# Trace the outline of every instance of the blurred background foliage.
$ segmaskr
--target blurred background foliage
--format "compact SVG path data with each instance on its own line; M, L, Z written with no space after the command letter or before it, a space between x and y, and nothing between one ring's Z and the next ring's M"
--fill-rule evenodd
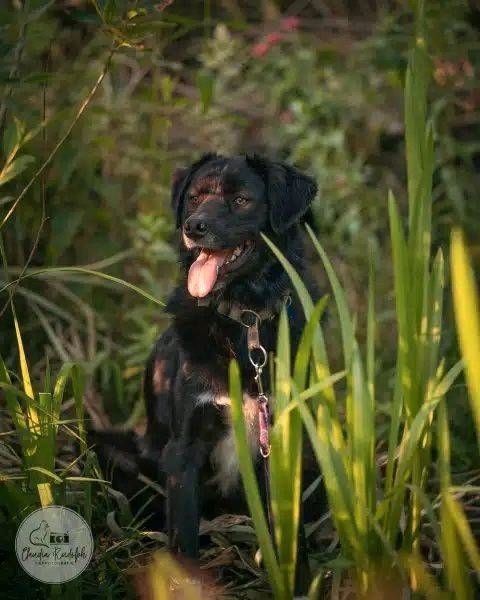
M0 6L1 66L0 125L4 142L0 197L1 219L67 130L103 70L106 74L78 122L1 230L9 267L1 280L14 279L23 271L45 266L88 265L136 284L158 298L165 298L174 284L177 273L174 224L170 212L169 190L172 172L209 150L227 153L257 152L296 163L317 179L321 190L314 208L317 232L347 290L360 333L365 326L369 252L373 249L377 268L379 319L379 373L386 391L391 387L396 333L393 321L392 275L389 266L387 191L392 188L406 212L402 92L413 17L403 2L316 0L241 2L237 0L138 2L118 0L9 0ZM54 367L69 359L82 362L91 376L88 388L90 413L104 422L136 424L141 416L141 379L144 359L167 318L160 308L117 286L79 274L63 273L22 280L14 290L32 372L41 380L47 363ZM434 246L446 243L452 224L464 226L477 266L480 259L479 231L480 225L480 89L478 85L480 10L467 2L440 0L427 4L433 82L431 96L437 150L434 183ZM455 464L458 471L472 469L475 443L463 386L458 387L453 427ZM8 310L2 310L0 352L13 367L17 362L13 324ZM453 359L458 355L448 294L444 351ZM28 136L11 166L7 158L18 133ZM340 337L332 324L328 338L333 353ZM4 292L0 310L9 299Z

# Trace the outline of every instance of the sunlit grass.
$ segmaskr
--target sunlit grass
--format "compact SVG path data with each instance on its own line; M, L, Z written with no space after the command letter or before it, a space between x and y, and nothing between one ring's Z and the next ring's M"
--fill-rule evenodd
M480 445L480 320L479 295L475 283L472 268L461 232L457 230L452 233L451 250L452 277L455 312L458 334L461 350L465 360L466 374L469 390L472 410L475 420L478 440Z

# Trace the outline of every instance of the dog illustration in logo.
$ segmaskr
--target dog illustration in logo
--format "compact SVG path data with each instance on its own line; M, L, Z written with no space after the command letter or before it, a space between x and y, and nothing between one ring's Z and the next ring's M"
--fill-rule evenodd
M50 528L48 524L44 519L40 523L39 527L31 531L29 538L32 545L41 546L48 548L49 546L48 541L49 543L49 538Z

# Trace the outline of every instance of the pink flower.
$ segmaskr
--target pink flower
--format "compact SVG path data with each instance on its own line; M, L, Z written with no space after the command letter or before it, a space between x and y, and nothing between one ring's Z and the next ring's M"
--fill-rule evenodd
M263 42L260 42L251 47L251 55L256 58L260 58L265 56L269 51L270 47L267 43Z
M267 34L264 39L267 44L271 47L275 45L281 41L282 39L282 35L278 32L272 32L268 34Z
M261 41L256 43L251 49L251 53L253 57L259 58L263 57L270 51L272 47L280 42L283 38L282 34L278 32L272 32L263 37Z
M294 31L298 29L300 25L300 20L298 17L294 16L287 16L289 17L284 17L281 21L280 26L283 31L287 31L290 32Z

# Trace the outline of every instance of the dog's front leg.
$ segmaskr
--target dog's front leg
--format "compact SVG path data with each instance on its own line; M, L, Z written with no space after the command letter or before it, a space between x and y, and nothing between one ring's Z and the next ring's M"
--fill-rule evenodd
M164 456L164 464L168 472L167 481L167 524L170 548L174 550L178 549L184 555L191 558L196 558L198 554L198 543L200 512L200 470L203 462L204 452L199 443L193 443L186 448L179 440L171 440L167 446Z
M177 534L177 541L180 552L190 558L197 558L198 554L198 543L199 533L200 511L199 476L199 468L193 461L186 466L185 470L176 477L171 498L175 517L175 527Z
M312 578L309 563L307 538L306 536L305 525L302 517L300 520L298 534L298 545L297 560L295 576L295 595L307 595Z

